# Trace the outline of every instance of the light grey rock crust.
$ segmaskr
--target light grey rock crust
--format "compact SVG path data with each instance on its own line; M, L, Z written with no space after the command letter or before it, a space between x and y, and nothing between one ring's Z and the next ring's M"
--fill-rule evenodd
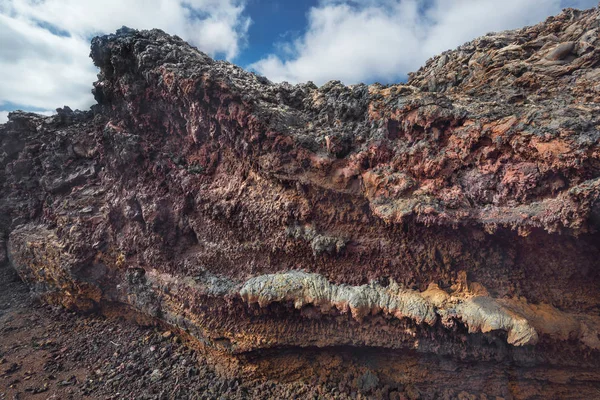
M458 296L452 296L433 284L424 292L401 288L394 280L386 287L374 282L360 286L338 285L330 283L326 278L318 274L299 271L291 271L286 273L264 275L249 279L240 290L240 294L248 303L257 303L262 307L274 302L292 301L297 309L307 305L313 305L325 313L334 308L342 312L350 312L354 318L360 321L366 316L381 313L391 315L399 319L409 318L420 324L434 325L440 319L445 326L453 324L453 319L460 320L467 326L470 332L489 332L495 330L505 331L508 335L508 343L515 345L526 345L538 343L538 334L525 317L511 311L490 297L465 293Z

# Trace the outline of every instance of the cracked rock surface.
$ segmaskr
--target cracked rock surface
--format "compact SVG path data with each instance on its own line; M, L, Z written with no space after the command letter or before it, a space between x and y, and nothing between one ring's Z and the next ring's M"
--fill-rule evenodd
M484 36L432 59L400 85L276 84L224 61L215 61L180 39L158 30L138 31L126 28L92 40L90 55L100 70L93 92L98 104L86 112L62 108L52 117L13 111L0 131L0 264L10 265L42 300L81 312L124 316L167 327L203 350L221 375L259 382L282 381L309 384L325 372L312 364L316 360L336 372L321 383L340 387L337 394L393 398L580 398L600 391L600 10L568 10L538 25Z

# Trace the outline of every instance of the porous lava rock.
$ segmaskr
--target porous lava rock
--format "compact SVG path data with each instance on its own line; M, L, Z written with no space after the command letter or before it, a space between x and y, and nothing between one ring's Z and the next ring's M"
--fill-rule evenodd
M568 9L536 26L484 36L432 59L400 85L276 84L224 61L215 61L179 38L157 30L139 31L126 28L92 40L91 57L100 70L93 92L98 104L85 113L62 107L54 117L14 111L0 128L0 262L11 264L34 291L50 302L85 312L130 315L168 325L213 355L225 372L297 381L321 374L311 361L337 350L370 353L372 368L355 379L358 390L409 397L486 398L591 398L599 395L600 369L600 11Z

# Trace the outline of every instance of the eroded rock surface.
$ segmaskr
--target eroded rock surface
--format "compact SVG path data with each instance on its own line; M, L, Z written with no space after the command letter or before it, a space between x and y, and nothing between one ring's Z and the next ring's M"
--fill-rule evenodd
M24 280L47 300L76 310L141 315L187 333L232 374L251 374L298 381L314 374L303 355L349 348L369 352L378 366L355 379L360 391L373 394L386 385L405 385L405 396L439 396L572 397L596 392L600 383L600 12L568 10L536 26L485 36L432 59L401 85L276 84L223 61L215 61L181 40L158 30L140 31L125 29L92 40L91 57L101 71L93 91L98 104L88 113L63 108L52 118L14 111L0 128L0 245L0 263L10 262ZM565 391L570 382L580 390ZM507 369L524 372L503 375Z

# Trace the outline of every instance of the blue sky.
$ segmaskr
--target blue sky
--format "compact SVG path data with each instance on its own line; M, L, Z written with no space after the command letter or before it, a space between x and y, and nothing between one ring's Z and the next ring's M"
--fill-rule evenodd
M267 54L277 51L276 44L281 42L299 37L306 30L306 15L309 9L317 5L319 1L313 0L286 1L276 0L250 0L246 7L246 12L252 19L252 23L249 28L248 35L248 45L234 62L242 66L247 66L259 60Z
M285 80L294 83L311 80L320 85L332 79L338 79L347 84L380 82L384 83L401 82L409 72L418 69L429 57L487 33L534 24L560 12L563 7L588 8L599 5L596 0L126 0L0 0L0 84L0 123L5 121L8 110L20 109L48 113L64 105L85 109L94 103L90 91L97 71L89 58L89 41L94 35L113 32L123 25L139 29L159 28L183 38L213 57L223 58L264 75L276 82Z

